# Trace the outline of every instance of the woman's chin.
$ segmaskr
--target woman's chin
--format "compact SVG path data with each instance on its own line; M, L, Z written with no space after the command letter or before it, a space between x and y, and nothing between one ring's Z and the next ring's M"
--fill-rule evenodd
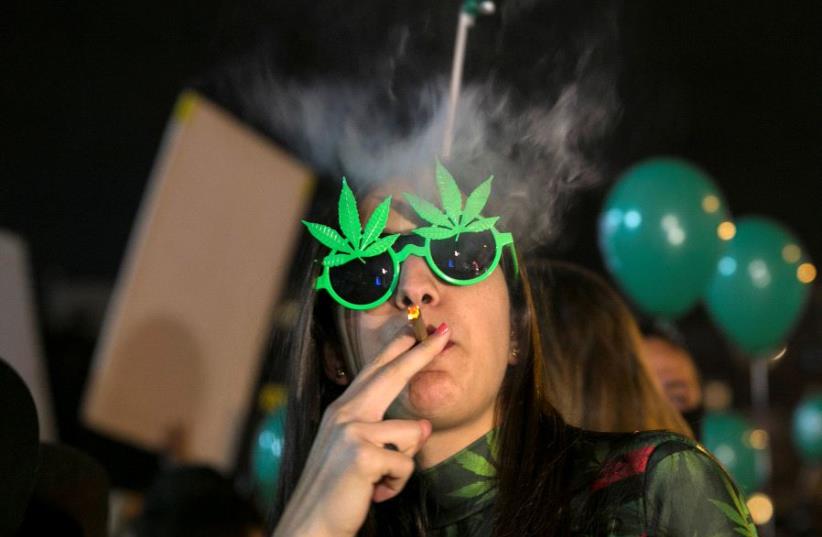
M400 398L400 405L406 413L418 418L425 418L433 421L448 414L459 401L459 391L448 374L440 371L420 372L409 382L407 389Z

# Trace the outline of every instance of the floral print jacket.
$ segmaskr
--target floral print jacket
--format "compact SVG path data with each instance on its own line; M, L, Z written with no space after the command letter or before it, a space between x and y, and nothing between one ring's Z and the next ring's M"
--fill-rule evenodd
M570 491L570 506L573 520L572 535L580 537L740 537L756 537L757 533L743 500L730 479L710 454L693 441L669 432L652 432L617 434L582 432L573 444L567 464L573 465ZM430 534L436 537L491 537L493 528L493 507L496 494L494 456L496 445L493 430L441 464L420 473L428 491L428 510L431 523Z

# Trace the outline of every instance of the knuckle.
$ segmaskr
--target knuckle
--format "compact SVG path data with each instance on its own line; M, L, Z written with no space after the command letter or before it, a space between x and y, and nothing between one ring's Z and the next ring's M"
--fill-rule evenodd
M349 422L344 424L340 425L339 429L340 433L340 439L347 444L352 445L357 443L359 438L357 424Z
M330 404L326 410L325 415L325 419L332 425L341 426L352 421L353 413L350 407L350 405L341 403L334 401L336 402Z

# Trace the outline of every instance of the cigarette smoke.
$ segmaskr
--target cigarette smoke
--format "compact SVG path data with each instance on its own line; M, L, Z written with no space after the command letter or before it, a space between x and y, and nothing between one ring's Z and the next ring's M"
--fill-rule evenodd
M495 176L493 195L485 214L502 216L501 228L515 232L520 250L551 243L561 232L561 214L579 190L601 183L604 145L619 114L616 84L615 15L600 2L562 2L508 1L493 21L478 20L468 42L465 84L460 98L451 159L445 162L466 193L491 174ZM457 8L432 4L401 16L388 14L381 35L371 21L349 16L344 22L317 19L316 13L299 15L317 23L317 29L303 29L320 39L329 32L338 38L365 32L378 32L374 40L344 51L356 59L347 73L339 51L329 50L321 61L309 58L303 72L282 64L282 50L289 45L277 42L278 54L271 54L271 42L225 64L205 83L206 92L293 152L323 176L338 179L344 175L361 189L390 178L416 178L431 172L442 143L447 101L448 72ZM325 72L311 69L315 66L334 64ZM370 9L358 3L350 9ZM320 3L327 13L330 2Z

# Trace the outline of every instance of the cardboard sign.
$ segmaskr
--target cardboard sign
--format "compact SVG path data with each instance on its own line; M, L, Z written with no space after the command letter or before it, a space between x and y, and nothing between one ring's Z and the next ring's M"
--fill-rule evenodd
M313 177L309 170L200 96L187 92L179 100L137 220L101 334L84 404L85 423L105 433L149 449L170 450L182 461L212 464L221 470L230 470L251 400L281 285L286 278L301 219L313 191Z
M47 373L41 350L41 344L26 245L21 238L9 232L0 230L0 358L8 362L24 380L34 399L38 414L40 439L46 441L56 441L56 433Z

